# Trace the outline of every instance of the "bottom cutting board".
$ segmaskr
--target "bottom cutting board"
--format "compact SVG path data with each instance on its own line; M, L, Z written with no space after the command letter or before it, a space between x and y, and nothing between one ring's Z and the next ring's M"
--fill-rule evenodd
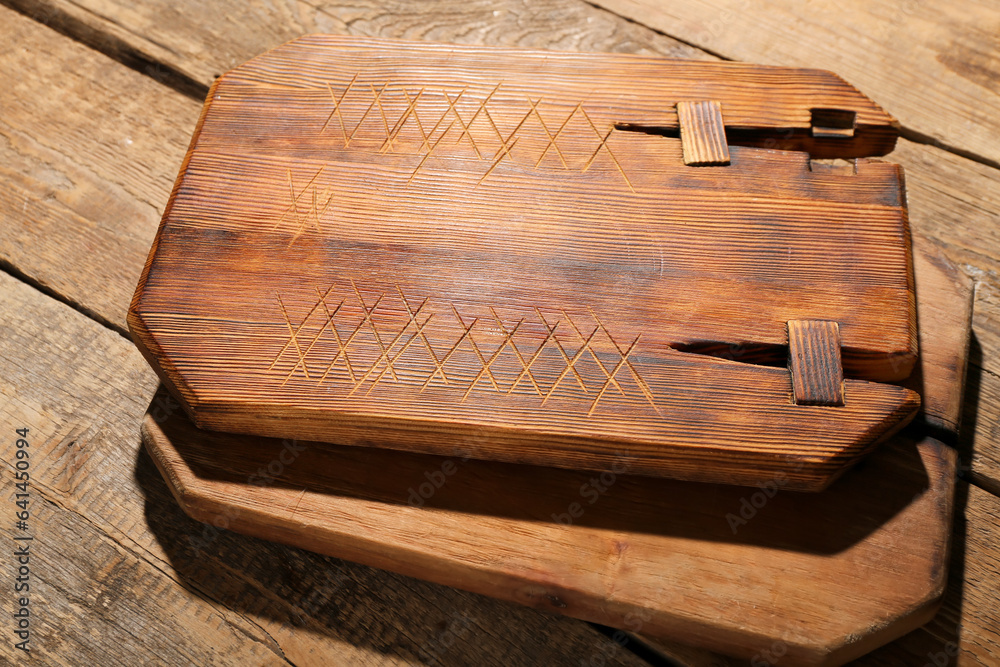
M143 425L144 442L180 504L193 517L217 526L555 612L747 658L793 664L838 664L863 654L926 622L934 613L945 584L956 462L955 452L916 426L892 439L823 494L800 494L785 490L780 475L759 488L681 482L628 475L629 459L621 456L604 473L585 472L471 460L458 451L449 457L231 435L198 430L180 411L163 412L163 395L155 399ZM921 358L916 388L923 394L926 422L952 432L957 426L971 306L969 286L921 241L915 255Z

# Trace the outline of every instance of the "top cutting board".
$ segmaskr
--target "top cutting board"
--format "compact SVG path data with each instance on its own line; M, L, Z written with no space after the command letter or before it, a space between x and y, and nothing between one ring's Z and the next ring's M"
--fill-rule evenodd
M593 470L625 465L630 473L743 484L783 478L785 487L817 491L916 413L920 396L892 383L909 375L917 354L910 248L901 170L896 164L862 158L836 167L809 159L882 155L894 147L897 123L869 99L829 72L728 63L703 63L620 55L553 53L314 35L285 44L222 76L211 90L128 315L137 344L199 426L216 430L374 446Z

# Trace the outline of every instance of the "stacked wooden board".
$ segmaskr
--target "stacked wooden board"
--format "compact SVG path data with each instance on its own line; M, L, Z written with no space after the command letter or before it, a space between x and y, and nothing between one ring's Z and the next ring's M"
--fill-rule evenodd
M133 302L129 321L141 349L202 431L177 414L144 422L145 442L181 503L193 516L241 531L597 622L718 648L750 658L764 649L794 664L832 664L858 656L929 620L943 591L956 461L952 451L919 428L886 444L866 465L826 492L803 499L794 490L820 489L915 416L921 392L944 421L964 370L964 290L925 252L919 258L924 313L954 308L955 321L921 330L926 351L908 388L896 385L918 365L913 263L900 171L890 163L858 158L844 168L809 159L890 151L896 123L850 87L820 72L312 37L292 42L225 75L212 87ZM762 148L785 129L800 152ZM627 97L618 86L626 72L649 83ZM663 480L656 477L749 484L757 488ZM223 430L284 437L284 441L226 435ZM672 116L657 107L674 99Z
M406 647L433 640L435 618L446 624L451 614L477 619L441 658L447 665L463 656L480 664L536 664L541 645L553 648L546 664L575 664L591 655L621 662L622 652L599 648L575 625L456 591L223 532L211 547L193 555L180 546L214 528L191 522L173 508L145 455L132 471L138 403L150 400L153 377L113 330L124 331L124 312L212 76L299 33L321 29L373 35L606 51L634 51L711 60L712 55L578 1L440 3L415 13L403 3L323 4L295 14L263 3L223 4L230 24L213 19L216 8L148 2L126 6L95 0L74 3L29 1L16 3L29 18L4 15L13 45L1 73L14 95L5 99L2 122L14 132L8 184L16 194L0 201L9 224L0 229L0 246L6 269L46 291L34 301L11 301L5 288L5 321L31 337L8 336L3 359L39 379L16 387L5 415L17 422L34 422L53 439L52 474L40 468L44 496L56 513L42 526L50 549L41 555L63 577L44 602L56 642L41 625L38 661L76 655L83 662L89 646L127 662L172 655L161 638L191 655L233 664L278 650L299 665L318 655L354 655L359 662L417 661ZM997 145L989 138L991 98L974 83L990 69L976 49L991 26L979 10L950 14L937 2L885 15L879 3L857 4L846 22L823 10L790 21L778 16L774 2L741 9L740 44L759 49L736 53L718 29L734 15L720 3L706 3L719 9L699 34L696 16L658 28L729 58L833 68L869 92L901 119L907 132L890 159L906 165L911 222L977 281L976 318L961 453L967 479L959 482L952 562L944 610L931 623L861 661L867 665L923 663L958 658L989 665L995 658L996 497L986 490L995 482L996 344L995 253L997 196L995 170L983 162ZM132 581L155 605L133 604L126 615L146 630L130 633L109 611ZM725 659L661 642L660 648L686 664L725 664ZM884 40L880 51L844 47L879 35L876 22L887 16L898 39ZM754 37L773 39L772 19L802 56L760 48ZM888 85L915 59L923 85ZM50 336L30 323L57 321L64 336ZM288 579L272 564L293 562L301 577ZM296 633L282 628L286 606L298 620ZM17 357L14 344L29 344L34 356ZM72 477L63 476L57 463L72 459ZM803 39L800 31L819 29L825 39ZM50 297L70 303L86 315L74 313ZM61 439L75 422L84 431ZM100 479L114 494L99 494ZM982 138L961 130L982 128ZM83 388L84 373L96 379ZM944 145L926 145L931 135ZM354 608L352 617L334 612Z

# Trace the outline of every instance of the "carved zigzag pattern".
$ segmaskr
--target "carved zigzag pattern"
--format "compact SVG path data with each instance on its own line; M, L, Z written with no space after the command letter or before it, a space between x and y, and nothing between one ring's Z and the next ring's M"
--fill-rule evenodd
M507 394L533 392L544 406L561 388L590 398L589 416L611 392L624 396L639 393L658 413L652 392L631 358L640 336L625 345L616 340L598 316L591 311L592 326L581 327L566 311L547 316L537 308L531 308L532 316L506 322L491 306L487 318L463 316L454 304L431 304L430 297L418 302L407 298L398 284L393 292L366 297L352 280L345 297L335 297L334 285L324 291L315 287L316 301L304 316L294 317L279 293L275 298L287 338L267 369L283 371L282 387L294 378L323 384L335 378L348 386L346 395L368 394L387 381L419 386L421 392L433 383L453 387L465 402L476 389ZM517 333L528 325L543 332L540 342L517 341ZM559 373L539 373L538 366L544 354L551 369L553 359L558 359ZM497 373L499 360L513 361L516 375ZM474 365L453 363L459 353L475 360ZM413 350L407 358L405 374L399 367L404 354ZM434 319L436 341L427 332ZM415 359L420 359L416 376L413 371ZM451 332L451 338L441 339L442 332ZM580 372L586 359L588 372Z
M489 177L504 159L525 161L537 168L549 154L555 155L561 168L582 173L588 172L602 153L607 156L632 191L632 184L608 140L616 128L613 124L601 130L580 102L566 115L544 117L540 108L544 100L515 96L519 108L515 111L509 98L497 101L502 84L498 84L488 93L476 99L467 88L459 90L424 87L415 90L387 81L380 86L359 84L357 73L339 93L328 83L327 89L332 107L319 132L339 131L346 149L364 139L376 137L379 142L378 152L407 152L415 149L423 156L408 179L410 183L432 155L444 153L446 146L466 142L478 159L489 163L479 183ZM519 140L531 135L544 142L538 156L517 157L514 150ZM571 134L577 146L581 134L590 143L582 154L572 155L565 145ZM511 129L502 129L498 118L513 112L516 119ZM345 107L356 110L363 107L361 114L348 119ZM411 141L403 141L404 132Z

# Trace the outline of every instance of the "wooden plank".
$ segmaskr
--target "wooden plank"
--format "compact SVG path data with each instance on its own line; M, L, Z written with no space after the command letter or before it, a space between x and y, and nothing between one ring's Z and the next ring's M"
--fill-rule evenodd
M151 2L92 5L32 1L7 3L43 24L49 24L134 65L150 77L141 76L64 40L50 44L46 33L24 27L32 24L5 10L1 29L5 43L13 45L0 62L0 75L9 94L1 111L0 170L9 186L0 193L0 206L7 224L0 228L0 260L92 315L125 331L125 312L202 105L157 86L149 77L171 79L174 71L206 88L220 73L305 32L343 31L349 22L373 35L417 37L426 27L426 13L402 2L394 6L306 7L286 11L267 3L240 3L224 8ZM572 0L542 0L527 7L517 0L475 0L436 9L437 25L454 39L515 46L543 45L566 48L634 51L637 39L645 50L675 57L706 59L703 52L629 24ZM220 29L219 16L237 17L241 30ZM94 262L94 256L116 256L115 262Z
M859 667L896 667L912 665L994 665L1000 658L1000 621L997 617L995 592L1000 584L1000 556L996 546L1000 541L1000 500L994 495L963 482L958 482L958 505L948 577L949 583L939 612L929 623L897 640L850 663ZM664 655L688 667L733 667L747 663L726 656L644 637L645 641ZM760 665L766 658L762 651L757 657Z
M13 471L16 428L29 428L32 558L32 655L41 664L328 664L331 659L362 665L423 664L435 658L488 665L577 664L595 654L616 665L644 664L586 625L446 588L239 536L220 529L224 523L201 524L183 516L149 458L141 453L138 428L157 383L143 359L127 340L5 274L0 274L0 368L2 372L0 419L4 468ZM10 545L15 534L14 502L3 503L3 535ZM20 654L8 640L0 650L0 661L18 662ZM153 405L165 415L177 405L167 402Z
M1000 8L988 0L965 2L960 8L946 0L902 4L888 0L844 2L830 0L806 3L783 0L750 3L745 0L711 0L695 3L672 3L659 0L598 0L597 5L724 57L741 61L823 68L835 71L884 104L908 131L996 164L1000 163L1000 94L995 82L1000 70L995 54L996 34L1000 24Z
M173 73L202 86L201 97L217 76L266 51L303 34L316 33L356 34L378 37L452 41L469 44L488 44L534 48L559 48L578 51L647 52L678 58L714 60L703 51L629 23L576 0L536 0L528 5L518 0L480 0L436 2L433 7L418 8L404 0L381 2L369 0L347 4L324 2L279 7L261 0L210 6L195 2L174 3L151 1L138 3L116 0L87 0L83 3L60 0L7 0L3 3L42 23L49 24L119 60L135 63L140 70L174 83Z
M256 56L219 78L230 94L209 100L221 114L231 105L254 105L259 113L268 114L280 95L291 117L275 114L272 140L289 137L288 132L313 127L313 114L321 119L314 132L324 147L343 135L343 144L374 142L383 153L394 153L423 136L399 126L418 125L416 118L424 115L427 135L435 134L435 120L447 116L436 130L442 133L449 122L455 121L464 140L448 151L481 143L494 154L500 141L517 139L522 148L533 139L556 153L563 142L571 143L578 123L603 138L610 125L676 134L680 126L675 104L706 99L716 101L725 111L725 124L745 132L787 136L790 143L816 157L845 158L879 156L892 151L898 133L894 119L865 95L840 78L821 70L659 58L635 54L585 54L569 51L519 49L316 34L304 36ZM810 131L817 107L835 107L855 117L853 135L827 143ZM547 119L552 131L523 132L516 126L524 120L526 127L545 125ZM261 96L263 85L272 86L272 97ZM394 138L379 120L385 113ZM303 87L296 96L281 87ZM478 110L482 133L472 118ZM465 115L468 129L458 119Z
M963 437L959 444L964 466L972 481L995 494L1000 495L1000 278L995 274L977 272L975 311L973 322L973 338L970 353L970 366L967 390L967 400L963 406Z
M0 62L0 78L7 93L0 114L0 173L6 186L0 190L0 209L6 224L0 225L0 256L3 262L100 319L124 331L126 310L200 109L200 105L65 38L54 39L55 34L5 8L0 8L0 40L8 45Z
M142 550L116 540L61 503L60 492L48 493L34 488L30 507L35 537L29 544L30 553L27 597L31 616L28 640L32 663L43 665L98 664L148 664L157 660L165 664L213 663L224 664L249 664L275 666L288 664L264 629L238 610L230 610L197 592L187 592L179 581L159 569ZM20 664L27 657L12 645L24 637L3 644L0 657L7 664ZM24 542L13 543L14 512L4 509L5 536L11 545L23 548ZM5 431L24 424L22 413L0 415ZM44 424L45 431L31 430L28 435L53 433L53 424Z
M699 102L678 102L676 106L685 165L696 166L729 165L730 159L720 103L715 101L703 101Z
M46 594L61 615L38 636L54 650L86 642L89 648L72 662L93 663L87 656L98 647L89 634L94 627L107 628L106 652L128 665L156 658L155 642L175 641L187 653L160 652L172 663L263 664L277 654L269 632L299 664L309 664L311 655L352 655L362 664L382 664L386 653L402 655L400 662L421 661L420 647L434 648L453 622L461 632L466 618L480 623L462 641L492 643L488 636L498 628L526 628L517 645L482 651L486 663L505 664L508 653L520 661L569 660L535 642L561 644L570 657L615 650L613 644L580 624L551 626L546 618L523 621L522 611L475 597L442 600L437 613L420 604L420 598L434 599L437 588L393 578L363 568L338 570L338 562L248 542L190 521L175 506L148 456L137 460L139 419L155 387L155 377L130 343L34 293L34 298L4 306L3 425L24 424L39 431L41 502L69 509L44 516L70 528L51 542L53 577L77 579ZM123 315L135 277L111 268L96 255L140 267L158 215L152 203L143 202L122 183L140 185L144 174L175 172L177 164L163 165L159 173L152 124L179 139L179 157L191 129L183 119L171 119L180 96L14 14L0 8L10 54L27 54L3 75L14 88L30 78L36 88L22 88L2 109L25 108L4 135L17 141L46 141L49 148L20 152L19 173L28 205L51 211L67 206L50 189L63 173L76 179L66 201L91 217L66 219L75 224L47 223L46 234L32 235L35 219L24 210L25 198L5 200L5 217L20 236L3 246L13 252L21 242L30 249L16 265L30 276L66 276L71 282L90 268L111 273L86 275L77 288L81 307L111 320ZM71 115L77 101L95 119L104 113L81 100L102 98L104 81L129 92L146 111L157 105L169 115L152 122L130 106L116 139L132 138L145 157L134 161L107 136L98 144L86 144L87 124ZM145 584L132 597L153 593L157 608L134 618L146 624L136 640L107 625L123 621L91 606L104 588L136 578L121 572L109 581L106 561L115 551ZM69 89L46 89L62 101L49 115L29 113L30 103L49 83L65 81ZM312 576L290 583L271 565L291 560ZM17 293L18 283L5 277L0 294L6 299ZM101 557L75 554L77 535ZM157 623L162 614L187 620L178 629ZM76 571L54 554L70 554L82 564ZM323 574L345 572L345 590ZM65 156L78 154L94 160L83 168ZM67 78L66 71L95 75L94 81ZM353 607L368 619L340 620ZM145 219L150 237L136 241ZM152 213L128 217L142 208L129 202L138 202ZM169 187L164 187L155 206L163 206ZM115 603L125 614L133 611L133 604ZM145 128L149 138L125 132ZM612 659L631 665L625 654ZM120 216L132 224L115 227ZM331 635L328 626L343 628ZM204 622L214 630L198 630Z
M789 368L792 378L793 396L796 404L811 405L843 406L844 402L843 373L839 327L837 322L800 320L791 320L787 323L789 340Z
M890 159L900 164L905 170L907 191L910 202L910 221L914 230L939 241L950 258L967 272L979 280L979 273L1000 273L1000 225L996 221L996 213L1000 208L1000 183L997 178L998 169L972 162L956 155L906 141L900 141Z
M6 104L2 113L17 109L16 121L5 115L6 136L52 147L35 155L14 141L6 155L24 165L16 175L4 172L13 187L0 196L7 225L0 230L2 256L18 270L124 330L124 311L141 264L198 113L198 105L173 95L140 76L113 67L107 72L93 70L102 62L73 51L64 76L38 69L43 60L29 54L47 52L47 44L17 38L30 52L9 51L4 80L22 93ZM393 37L420 37L523 46L547 46L614 51L641 51L688 58L709 56L648 29L570 0L553 0L524 6L514 1L497 4L483 0L436 6L434 28L407 4L322 5L295 16L258 4L238 3L225 9L225 15L238 16L253 30L221 30L212 10L197 3L175 12L176 4L122 4L78 5L70 3L24 3L22 8L59 26L71 21L98 41L110 35L136 51L162 58L163 68L187 71L207 87L216 74L304 31L344 29L347 21L354 33ZM1000 438L993 430L1000 412L1000 352L1000 339L995 333L996 308L989 273L1000 271L1000 185L995 170L932 147L901 140L892 157L906 168L912 228L942 241L947 255L981 282L974 326L983 355L973 348L971 378L975 379L979 400L969 403L968 463L980 478L1000 489ZM98 131L83 125L111 118L90 106L126 89L130 94L116 105L126 111ZM70 133L50 121L77 108L86 110ZM80 210L89 202L85 220L68 219L63 200ZM52 184L65 178L79 189L64 196ZM153 176L126 189L120 185L135 173ZM125 79L108 90L97 84L113 74ZM92 262L94 256L117 256L116 262ZM34 235L35 225L46 224L46 234ZM124 229L121 221L144 221ZM71 80L78 81L72 89L61 84ZM83 79L69 79L79 70ZM153 131L156 141L144 140Z
M185 510L203 522L228 517L232 529L557 612L750 657L781 637L788 647L787 664L841 663L928 621L945 582L938 577L950 523L954 452L930 439L915 444L901 437L880 449L857 475L849 474L824 494L783 494L775 482L751 501L743 488L617 476L613 469L603 472L604 493L588 486L588 473L301 442L303 468L285 472L274 485L259 489L243 481L272 456L278 441L200 431L179 414L174 420L144 422L145 441Z
M917 295L929 292L955 295L951 298L939 300L917 299L918 318L923 322L936 321L938 326L921 328L921 357L919 366L907 383L924 397L922 408L923 418L941 433L950 433L950 439L954 440L962 413L965 367L942 351L967 349L972 310L973 287L971 281L946 260L937 246L920 236L914 236ZM977 599L977 605L964 610L973 618L971 631L960 636L959 620L963 612L963 570L967 567L975 569L974 581L993 578L997 573L979 574L979 552L965 555L967 522L958 522L954 531L949 580L942 611L927 625L861 659L861 664L885 665L910 664L916 656L924 655L933 662L941 651L953 659L952 647L961 644L964 656L984 664L990 663L988 655L976 647L983 643L981 626L993 623L989 598L972 593ZM693 667L735 665L735 660L713 653L671 644L646 636L642 637L663 654ZM960 302L965 304L965 316L948 315L943 309L953 308ZM963 485L959 501L960 516L969 487ZM976 511L974 525L979 526L984 512ZM994 518L988 518L986 524L997 524ZM997 556L986 554L986 563Z
M915 231L934 238L948 257L976 282L966 400L963 405L963 434L959 445L964 467L976 482L1000 495L1000 222L1000 181L997 170L944 152L902 141L893 155L905 169L910 212L910 223Z
M1000 620L997 616L996 592L1000 586L1000 554L997 547L1000 542L1000 499L984 490L959 481L958 490L958 510L953 541L953 555L948 574L949 585L940 611L930 623L903 638L858 660L856 664L862 667L887 667L899 665L994 665L1000 661Z
M931 329L921 331L920 338L921 357L917 368L905 384L923 396L922 418L933 427L947 433L950 441L954 442L960 428L967 368L969 363L970 331L972 324L974 289L972 281L947 259L937 245L920 235L913 235L915 274L919 276L918 293L928 290L955 294L955 300L964 302L961 310L956 303L942 303L924 299L917 302L918 321L938 323ZM951 352L960 350L960 363L956 363Z

